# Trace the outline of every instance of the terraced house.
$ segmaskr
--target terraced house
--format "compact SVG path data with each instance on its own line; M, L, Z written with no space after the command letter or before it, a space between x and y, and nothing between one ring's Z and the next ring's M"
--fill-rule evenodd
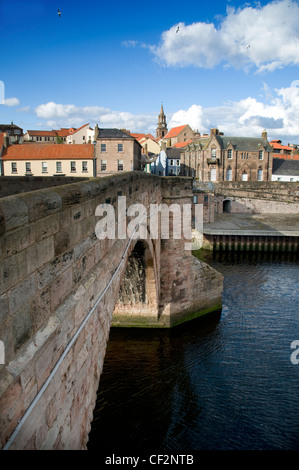
M216 129L211 129L210 138L198 139L181 151L181 174L188 176L192 176L202 181L271 181L272 173L273 150L267 139L267 132L264 130L260 138L225 136Z
M2 155L0 159L2 175L7 176L69 176L92 177L94 174L94 146L91 144L69 145L61 144L43 144L29 143L23 144L7 146L3 146Z

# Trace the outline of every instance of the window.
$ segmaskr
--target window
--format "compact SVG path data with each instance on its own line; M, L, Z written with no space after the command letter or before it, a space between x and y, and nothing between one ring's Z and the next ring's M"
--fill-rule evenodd
M88 171L87 162L88 161L82 161L82 172L87 172Z
M170 165L173 166L173 160L171 158L170 163Z
M101 152L106 152L106 144L101 143Z
M71 172L76 172L76 162L75 161L71 161L70 163L71 167Z
M248 181L248 175L246 171L245 170L242 174L242 181Z
M257 177L258 181L262 181L263 179L263 171L260 167L258 170Z
M12 162L11 165L11 173L17 173L17 164L16 162Z
M177 160L177 166L181 165L180 164L180 160Z
M26 173L31 173L31 162L25 162L25 169Z
M228 181L232 181L232 169L229 167L228 166L226 173L226 180Z
M210 179L211 181L215 181L217 180L217 176L216 169L211 169L210 175Z
M47 173L48 171L47 162L42 162L42 173Z
M118 144L118 152L123 152L123 144Z
M261 149L259 152L259 160L263 160L263 152Z
M123 160L118 160L118 171L123 171Z
M101 160L101 171L106 171L107 165L107 160Z
M211 151L211 156L212 158L216 158L216 150L214 147Z
M62 163L60 162L56 162L56 172L58 173L62 173Z
M228 159L232 159L232 149L228 149L227 152L227 157Z

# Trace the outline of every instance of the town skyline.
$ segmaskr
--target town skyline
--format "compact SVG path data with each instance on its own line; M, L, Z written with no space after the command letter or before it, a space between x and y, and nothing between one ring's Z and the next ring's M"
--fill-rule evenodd
M3 92L0 107L0 121L7 124L13 122L25 131L31 129L47 130L80 126L87 123L104 128L125 128L133 132L150 133L155 136L158 114L163 103L168 129L185 124L202 133L208 133L214 126L226 135L259 136L265 128L270 140L279 139L286 143L299 144L299 34L297 30L299 7L297 1L269 1L245 3L233 0L226 2L217 1L210 5L198 3L185 11L178 7L178 2L151 3L151 9L132 1L129 8L121 3L102 5L92 1L86 10L80 1L60 1L61 17L51 1L43 0L24 2L16 1L13 16L9 1L3 0L0 4L2 50L18 52L4 54L0 71Z

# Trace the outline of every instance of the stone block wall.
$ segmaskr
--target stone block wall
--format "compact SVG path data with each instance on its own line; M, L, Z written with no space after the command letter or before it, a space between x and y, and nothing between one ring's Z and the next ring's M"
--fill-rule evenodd
M159 201L160 183L156 176L133 172L106 178L88 180L83 182L16 195L0 199L0 212L1 228L0 337L5 345L5 364L0 366L0 448L4 447L9 441L9 449L80 449L86 446L94 405L114 308L126 263L126 257L108 291L97 306L96 301L111 279L126 249L127 240L99 240L95 235L96 218L95 211L98 204L108 202L116 206L118 195L128 195L127 204L136 202ZM43 385L71 343L71 346L53 377L24 422L22 420L27 409L43 389ZM21 420L21 428L13 441L9 440ZM79 327L93 308L93 313L79 333Z

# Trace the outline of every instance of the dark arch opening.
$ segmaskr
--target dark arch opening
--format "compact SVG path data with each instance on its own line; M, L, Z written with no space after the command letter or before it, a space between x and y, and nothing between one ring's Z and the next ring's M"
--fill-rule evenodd
M229 199L223 201L223 212L230 213L231 211L231 200L227 200Z

